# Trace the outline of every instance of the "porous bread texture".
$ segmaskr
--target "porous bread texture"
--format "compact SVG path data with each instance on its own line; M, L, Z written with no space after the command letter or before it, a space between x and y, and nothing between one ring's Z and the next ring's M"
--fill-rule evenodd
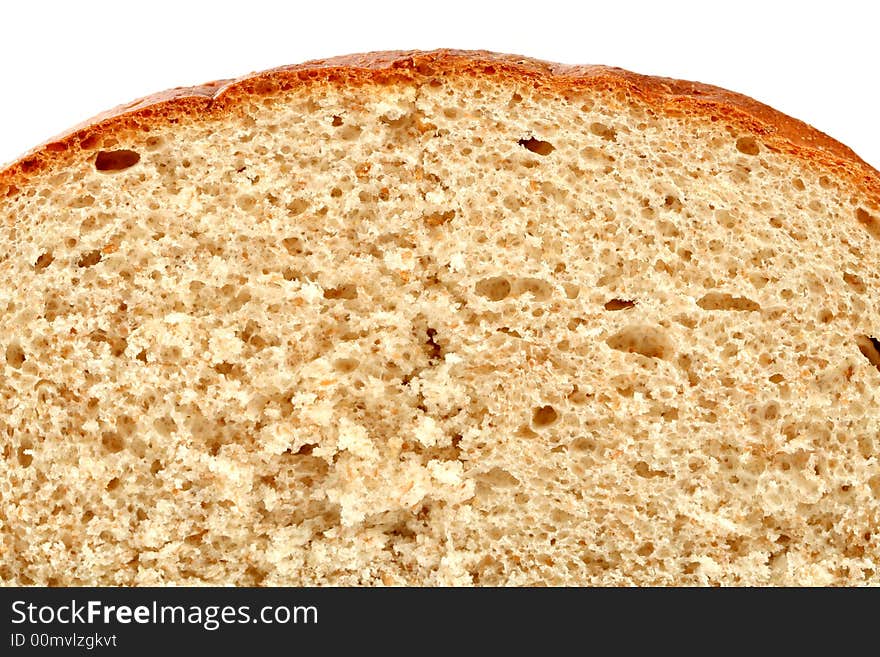
M0 578L4 584L491 585L880 584L880 365L878 307L880 214L876 201L849 177L777 149L723 117L668 112L621 88L584 86L561 94L508 74L447 74L439 67L396 80L343 85L322 79L241 99L236 112L153 121L146 130L108 131L84 144L66 163L33 173L1 202L0 364Z

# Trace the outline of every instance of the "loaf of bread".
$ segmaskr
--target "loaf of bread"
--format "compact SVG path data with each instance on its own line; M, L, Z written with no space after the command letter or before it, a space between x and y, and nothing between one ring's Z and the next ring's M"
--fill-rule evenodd
M0 582L9 585L849 585L880 584L880 296L880 175L844 145L749 98L709 86L596 67L570 67L483 52L380 53L315 62L153 96L112 111L37 149L0 173Z

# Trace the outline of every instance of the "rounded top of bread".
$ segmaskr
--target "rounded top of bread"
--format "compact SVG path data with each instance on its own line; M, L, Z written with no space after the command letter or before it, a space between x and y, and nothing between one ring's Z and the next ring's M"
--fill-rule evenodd
M158 94L113 110L42 146L0 173L0 472L0 584L89 585L808 585L880 584L880 332L880 174L836 141L751 99L713 87L597 67L571 67L486 52L381 52L320 61Z
M560 95L584 88L603 88L639 98L664 113L713 121L721 120L755 135L768 149L786 153L847 179L869 196L872 209L880 209L880 173L865 162L850 148L804 122L791 117L745 95L703 83L638 74L620 68L595 65L566 65L515 55L481 51L442 49L430 51L377 51L316 60L189 87L180 87L153 94L104 112L41 145L0 171L0 196L13 196L27 177L50 166L61 164L72 151L90 148L98 135L141 129L145 126L232 111L243 99L290 89L298 85L322 83L351 85L402 80L420 81L439 75L490 76L528 81L537 90Z

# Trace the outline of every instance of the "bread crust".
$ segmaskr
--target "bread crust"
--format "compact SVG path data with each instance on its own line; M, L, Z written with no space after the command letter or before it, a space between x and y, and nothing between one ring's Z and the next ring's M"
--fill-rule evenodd
M742 94L701 83L643 75L613 67L586 65L564 65L525 57L488 52L443 49L431 51L383 51L348 55L277 68L232 79L215 81L192 87L179 87L145 97L104 112L37 147L0 171L0 195L14 196L30 176L53 166L62 166L80 149L91 150L100 137L136 130L145 132L150 126L231 112L244 100L310 83L346 84L383 83L403 80L415 83L439 75L494 75L560 95L595 87L637 96L658 111L713 121L724 121L759 138L766 148L783 152L846 180L869 196L869 206L880 209L880 173L857 156L851 149L813 127Z

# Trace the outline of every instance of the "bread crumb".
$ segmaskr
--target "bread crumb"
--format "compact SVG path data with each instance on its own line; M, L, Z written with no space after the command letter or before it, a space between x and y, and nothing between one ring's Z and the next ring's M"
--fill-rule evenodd
M0 434L3 438L0 583L120 586L209 585L607 585L875 585L880 583L880 468L876 416L880 354L877 240L879 209L875 173L854 161L835 169L818 150L807 160L780 143L787 131L758 117L748 126L725 100L711 122L689 95L676 96L683 113L670 113L657 84L610 71L576 85L509 62L489 73L443 71L429 77L409 58L380 82L344 87L307 76L289 88L238 100L233 84L210 117L139 115L137 131L110 120L88 140L10 183L0 181L0 232L8 257L0 273ZM95 148L126 153L97 163Z

